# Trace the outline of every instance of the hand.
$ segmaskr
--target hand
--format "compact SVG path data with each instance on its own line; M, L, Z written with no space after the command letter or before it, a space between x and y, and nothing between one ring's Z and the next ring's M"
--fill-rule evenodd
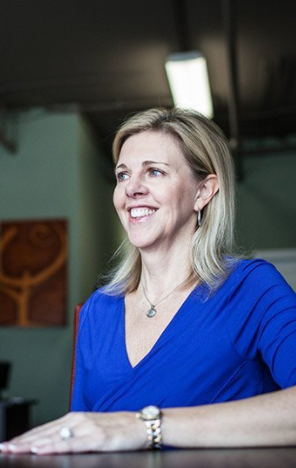
M47 424L38 427L22 435L0 445L2 453L27 453L42 454L92 452L121 451L145 449L148 448L148 442L146 430L142 422L135 417L135 413L130 412L98 413L74 412L66 415L61 418ZM62 426L68 426L73 432L73 437L65 440L62 439L59 432Z

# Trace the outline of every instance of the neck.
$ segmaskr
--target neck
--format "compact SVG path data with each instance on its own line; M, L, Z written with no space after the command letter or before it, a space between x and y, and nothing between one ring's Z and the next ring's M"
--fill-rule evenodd
M180 285L188 279L191 273L191 267L189 259L189 252L181 251L179 247L176 252L172 251L168 252L141 252L142 266L141 282L144 284L146 292L149 296L149 292L153 296L162 295L167 291Z

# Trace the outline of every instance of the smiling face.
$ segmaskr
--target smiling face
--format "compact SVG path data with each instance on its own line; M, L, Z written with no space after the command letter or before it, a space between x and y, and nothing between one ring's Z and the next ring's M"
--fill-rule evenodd
M186 161L176 140L170 135L155 131L144 131L128 138L123 145L121 150L116 168L117 185L114 192L114 205L131 243L140 249L145 250L160 248L170 248L175 245L181 248L188 244L196 228L197 218L197 194L199 184L193 174Z

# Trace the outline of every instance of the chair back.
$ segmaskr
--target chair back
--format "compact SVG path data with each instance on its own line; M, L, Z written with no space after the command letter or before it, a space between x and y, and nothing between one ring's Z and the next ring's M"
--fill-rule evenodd
M76 361L76 350L77 338L79 326L79 322L80 314L83 304L84 303L80 303L76 305L74 313L74 326L73 347L72 357L71 374L70 391L69 406L69 410L71 407L72 396L73 390L75 377Z

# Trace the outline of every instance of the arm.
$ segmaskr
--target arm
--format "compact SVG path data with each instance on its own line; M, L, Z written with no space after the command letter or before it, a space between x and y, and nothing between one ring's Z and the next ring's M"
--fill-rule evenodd
M173 408L164 410L162 427L164 445L185 448L273 446L296 445L296 387L287 389L260 396L238 401L188 408ZM139 450L148 448L148 440L144 424L136 418L134 412L123 412L121 413L70 413L62 418L46 425L35 429L7 443L2 444L1 451L6 452L19 453L32 452L38 454L74 452ZM73 429L74 437L67 440L60 440L59 429L65 425Z
M165 444L180 447L215 447L272 446L296 445L296 386L291 388L243 400L191 408L171 409L164 410L163 427L163 438Z

